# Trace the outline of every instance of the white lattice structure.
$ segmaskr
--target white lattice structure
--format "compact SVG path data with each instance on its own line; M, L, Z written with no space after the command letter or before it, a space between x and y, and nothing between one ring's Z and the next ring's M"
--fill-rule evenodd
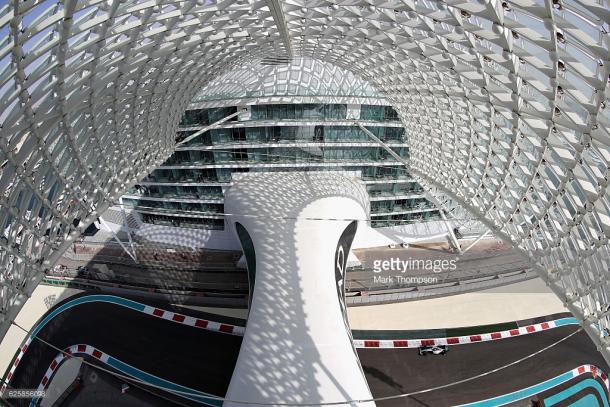
M225 0L115 0L13 1L0 7L0 198L1 336L28 294L65 248L118 196L171 153L178 121L189 101L205 84L222 73L259 59L278 59L300 55L324 60L349 70L374 84L398 110L410 137L413 172L460 203L538 261L540 273L572 309L608 358L607 341L599 332L608 325L610 246L610 193L607 189L610 173L609 39L610 3L606 0L370 0Z
M271 103L282 98L292 100L302 97L319 98L327 103L379 104L384 102L382 94L367 81L350 71L338 66L320 60L304 57L295 56L290 62L280 64L269 61L258 62L242 65L225 74L211 80L194 98L189 108L198 108L201 101L206 106L213 105L212 101L220 101L258 98L251 103Z

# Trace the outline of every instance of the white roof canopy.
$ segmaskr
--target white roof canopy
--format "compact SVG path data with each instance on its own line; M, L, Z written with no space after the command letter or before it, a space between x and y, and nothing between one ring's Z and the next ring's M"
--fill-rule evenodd
M608 0L442 0L334 0L141 1L131 0L29 0L0 5L0 225L0 310L4 320L0 338L27 296L68 245L113 201L172 153L178 122L190 100L213 78L251 62L277 63L295 56L319 59L352 72L375 86L398 111L410 138L411 166L426 176L421 182L439 188L536 259L541 274L572 309L607 355L607 340L599 332L608 326L610 197L607 187L610 173L609 37L610 7Z

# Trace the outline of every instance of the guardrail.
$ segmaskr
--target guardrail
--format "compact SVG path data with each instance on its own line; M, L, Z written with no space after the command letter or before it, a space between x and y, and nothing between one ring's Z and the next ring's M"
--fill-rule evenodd
M530 263L525 260L519 260L498 264L490 264L478 266L466 267L461 267L455 270L447 271L436 273L430 271L420 274L403 273L396 271L394 276L400 275L406 278L433 279L439 283L432 283L435 286L450 285L478 280L482 281L495 278L497 276L507 276L513 274L517 274L530 269ZM430 284L386 284L374 282L376 277L390 276L387 271L383 274L375 273L373 269L359 266L347 269L347 282L346 289L348 292L353 291L365 291L378 293L385 290L394 292L401 291L411 291L414 287L429 286ZM495 257L494 256L477 256L469 257L467 261L473 261ZM366 273L368 277L350 277L354 272Z
M86 291L94 291L112 293L120 295L135 294L146 296L157 295L174 298L182 297L186 302L199 305L220 306L225 306L241 308L246 308L248 295L243 293L237 293L233 294L224 292L220 293L173 289L169 288L147 287L122 283L97 281L46 276L41 283L49 285L70 288L74 288Z
M537 274L531 270L524 270L519 272L500 275L482 280L481 278L456 282L413 287L381 292L375 292L363 291L347 293L346 302L348 306L356 306L410 301L458 294L510 284L536 278ZM156 295L177 296L196 298L203 304L221 304L246 307L248 293L240 293L201 291L197 291L167 287L165 288L145 286L126 283L81 279L77 278L48 276L43 279L44 284L74 288L85 290L105 291L119 293L131 293L136 292Z
M346 302L348 306L354 306L411 301L453 295L501 286L528 280L538 277L537 273L529 269L516 272L511 272L505 275L500 274L483 278L478 278L438 284L422 285L382 292L361 290L347 293Z
M124 284L136 286L159 288L185 289L199 291L224 291L229 292L233 291L248 292L248 285L247 281L242 282L236 281L217 282L191 281L176 279L172 279L165 276L152 277L140 276L129 276L128 279L115 276L111 278L104 274L96 272L90 272L87 274L81 274L74 270L65 270L48 274L47 278L78 280L92 282L103 284Z
M139 263L135 263L131 258L126 255L123 257L94 254L77 254L65 252L62 257L71 261L90 262L94 262L110 264L116 264L135 267L155 267L168 268L170 267L196 271L196 270L213 269L237 270L235 263L221 262L200 263L196 262L164 261L157 261L138 257Z

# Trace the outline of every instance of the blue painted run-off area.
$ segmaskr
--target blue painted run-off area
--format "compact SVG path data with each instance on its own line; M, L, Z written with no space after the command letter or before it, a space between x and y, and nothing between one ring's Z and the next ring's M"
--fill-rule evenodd
M460 407L494 407L501 406L531 397L551 389L572 379L574 374L570 371L561 375L530 387L507 394L484 400L459 406ZM603 402L603 407L609 407L607 393L599 383L593 379L589 378L577 383L565 390L547 398L544 401L546 406L551 406L567 398L585 388L591 387L597 390ZM598 405L597 400L592 404L586 404L587 407L593 407ZM585 406L585 404L580 405Z
M558 393L544 399L545 406L551 407L585 389L590 388L594 389L599 395L602 401L604 407L609 407L607 395L605 390L599 382L591 378L587 378ZM588 394L579 400L581 406L594 407L599 405L598 400L592 394ZM578 403L570 405L570 406L579 405Z
M222 405L222 400L218 400L208 397L213 395L198 391L160 378L142 371L130 365L111 357L108 359L108 365L124 374L172 393L177 394L182 397L203 403L207 405L218 407ZM103 302L110 303L122 306L138 311L143 312L145 308L144 304L127 299L110 295L90 295L77 298L67 302L59 306L51 312L31 331L32 337L36 335L56 316L66 310L81 304L95 302ZM30 407L34 407L37 403L39 399L35 398L30 402Z

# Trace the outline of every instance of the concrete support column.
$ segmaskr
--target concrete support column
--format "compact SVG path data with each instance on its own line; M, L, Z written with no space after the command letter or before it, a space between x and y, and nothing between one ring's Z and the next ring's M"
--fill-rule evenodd
M225 197L226 213L234 214L227 220L239 237L247 257L252 293L248 323L239 356L227 394L228 399L275 404L283 402L315 403L370 399L371 395L352 342L344 306L343 275L350 246L358 224L347 219L366 219L368 212L368 195L364 186L359 180L339 173L247 173L235 178ZM316 220L307 218L340 219L344 220ZM226 401L225 406L241 405ZM361 403L371 406L375 403Z

